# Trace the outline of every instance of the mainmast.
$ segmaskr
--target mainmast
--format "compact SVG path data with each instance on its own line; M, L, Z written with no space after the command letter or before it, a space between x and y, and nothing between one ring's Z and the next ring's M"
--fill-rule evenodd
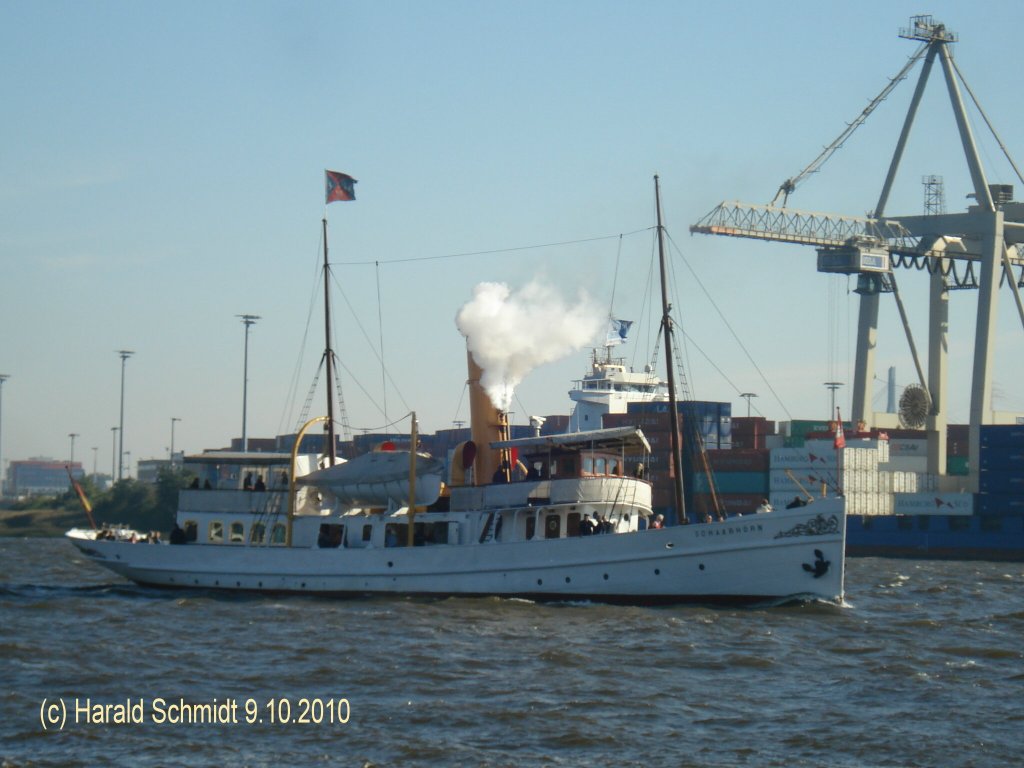
M333 352L331 343L330 303L329 299L330 289L330 273L328 256L327 220L325 216L322 221L323 227L324 255L323 268L325 320L325 344L324 359L326 367L327 419L325 427L328 445L326 453L329 459L328 466L334 466L336 459L336 444L334 422L333 397Z
M658 245L663 317L662 326L664 336L668 391L669 397L669 418L671 437L674 502L680 524L688 523L683 495L680 436L672 348L672 322L670 314L671 306L668 301L665 255L664 250L664 233L661 208L659 175L654 176L656 200Z

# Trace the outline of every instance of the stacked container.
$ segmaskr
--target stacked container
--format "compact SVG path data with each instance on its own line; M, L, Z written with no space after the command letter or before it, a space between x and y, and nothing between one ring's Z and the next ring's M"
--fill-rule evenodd
M987 516L995 516L1024 513L1024 425L982 425L980 436L979 473L979 492L976 500L978 513Z

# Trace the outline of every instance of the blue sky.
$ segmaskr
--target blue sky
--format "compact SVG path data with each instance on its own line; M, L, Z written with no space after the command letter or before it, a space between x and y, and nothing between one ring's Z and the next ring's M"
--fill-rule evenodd
M682 328L715 364L690 347L690 386L696 398L728 401L745 414L739 391L756 391L755 409L772 419L825 417L829 405L824 380L850 381L857 309L851 283L816 273L814 249L689 235L687 227L724 199L768 203L780 182L805 166L902 66L917 45L896 36L912 14L927 11L959 33L956 60L1011 152L1023 151L1024 104L1010 90L1024 5L936 2L926 9L901 3L524 2L520 3L0 2L0 89L5 109L0 128L0 372L12 376L3 388L3 458L68 457L71 432L76 432L75 458L108 472L119 403L120 348L137 352L127 363L125 449L136 459L167 456L173 416L177 449L217 448L241 433L243 312L261 315L250 336L249 435L270 436L292 429L320 356L319 306L306 332L316 278L325 167L359 178L356 201L327 207L346 408L353 428L375 428L415 408L428 432L465 419L465 344L453 320L480 281L545 282L572 298L581 288L620 316L644 321L654 219L651 175L661 174ZM918 70L791 200L793 207L858 215L874 206ZM943 86L934 76L888 211L920 213L923 174L944 175L948 210L962 209L969 184ZM586 370L586 351L535 371L517 390L516 417L568 412L567 388ZM975 294L958 292L951 307L951 421L967 420ZM1021 326L1003 293L994 404L998 410L1024 410ZM894 364L901 385L915 379L895 309L883 302L878 375ZM920 347L925 340L925 280L900 275ZM1015 182L994 141L976 128L991 181ZM652 341L642 325L623 354L642 366ZM781 399L777 402L717 314L720 310ZM848 413L849 385L838 400Z

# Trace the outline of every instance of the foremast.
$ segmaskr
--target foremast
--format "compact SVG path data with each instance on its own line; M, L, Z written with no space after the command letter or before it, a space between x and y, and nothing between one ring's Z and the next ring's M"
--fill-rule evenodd
M326 453L329 467L336 463L336 444L334 420L333 393L333 352L331 342L330 304L330 272L328 256L328 242L327 221L326 216L322 219L323 231L323 266L325 325L325 344L324 359L326 371L327 415L325 430L328 443Z
M669 419L671 438L674 501L678 519L682 525L688 522L683 494L681 450L675 381L673 366L671 305L668 300L664 243L664 231L660 195L660 181L657 173L654 177L656 204L658 247L663 318L662 329L664 337L669 403Z

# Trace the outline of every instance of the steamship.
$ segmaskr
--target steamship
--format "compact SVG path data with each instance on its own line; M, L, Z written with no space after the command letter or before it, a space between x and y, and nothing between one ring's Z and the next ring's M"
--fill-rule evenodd
M624 427L510 439L507 414L491 402L480 382L483 374L471 351L468 356L472 439L456 447L447 464L418 452L414 414L407 450L374 451L344 463L334 456L333 415L310 420L297 435L292 454L208 453L187 460L199 480L180 494L175 529L168 541L126 530L74 529L66 537L91 561L140 584L156 587L351 596L370 595L501 596L543 600L590 600L617 603L760 603L798 599L842 600L844 587L845 509L843 499L823 499L811 506L759 515L662 527L651 509L652 487L643 470L652 449L640 428ZM327 455L299 455L305 430L323 420L327 422ZM667 300L663 300L664 327L671 330ZM240 479L243 473L260 481L251 487ZM674 410L672 375L668 373L669 397ZM328 270L325 221L324 271ZM658 203L658 236L663 237ZM332 357L329 338L324 359Z

